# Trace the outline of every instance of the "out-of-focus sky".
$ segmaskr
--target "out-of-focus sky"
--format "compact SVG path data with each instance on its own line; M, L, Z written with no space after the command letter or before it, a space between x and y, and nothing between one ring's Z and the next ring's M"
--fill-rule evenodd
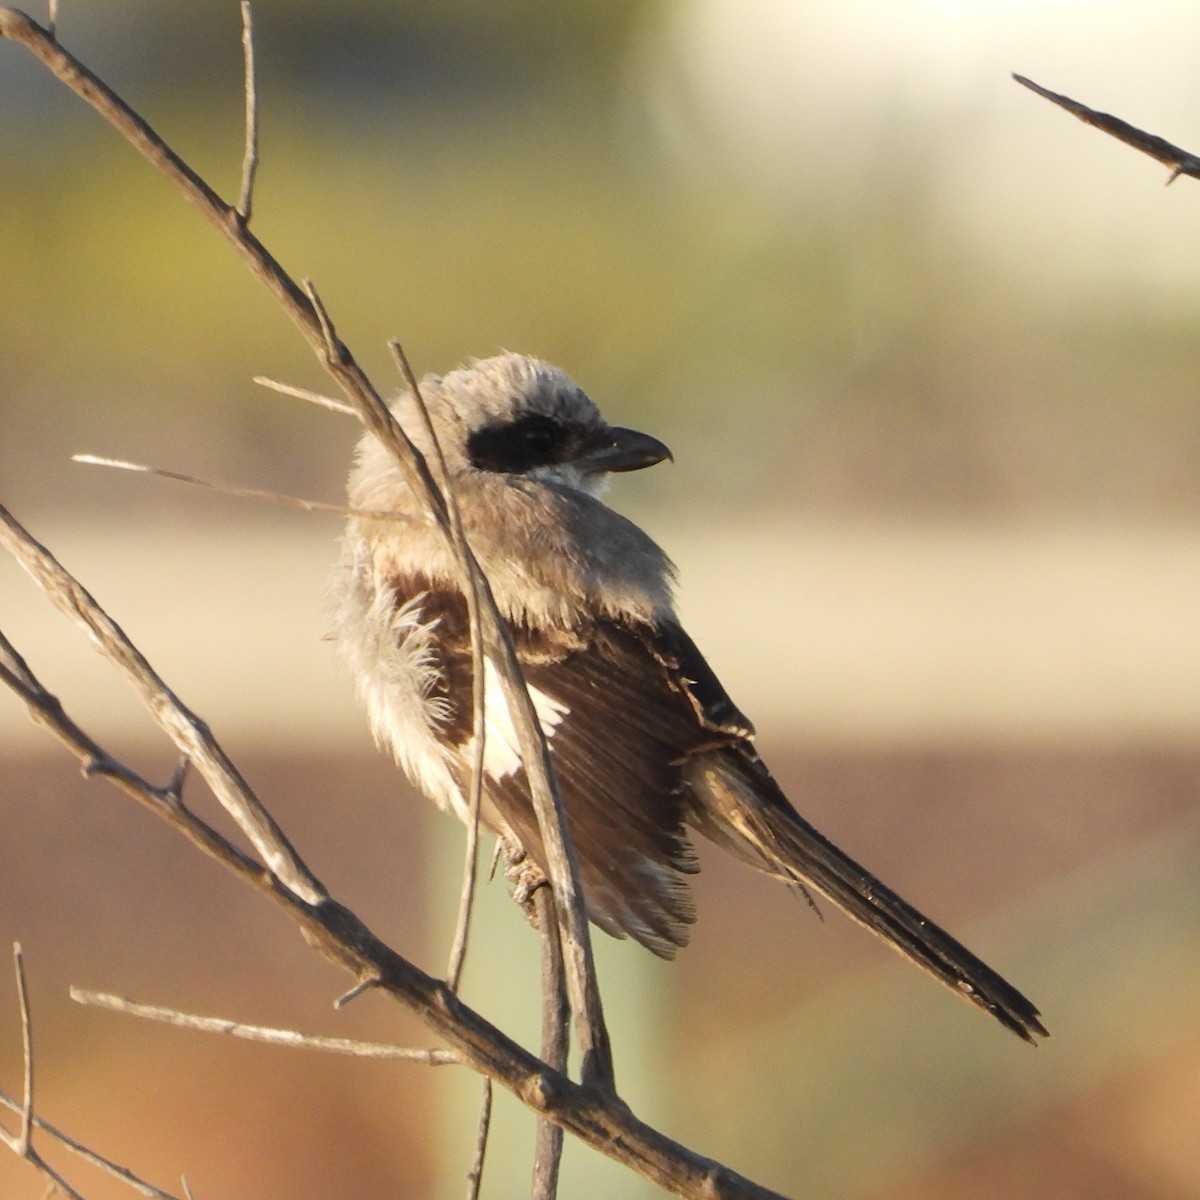
M668 969L612 948L625 1051L639 1109L770 1185L810 1196L1128 1196L1172 1200L1200 1184L1185 1104L1196 1073L1194 892L1185 867L1196 836L1200 554L1200 192L1012 83L1010 70L1200 150L1199 11L1184 3L885 0L458 0L257 2L262 157L253 228L291 272L313 277L345 338L385 392L394 386L385 340L400 335L419 373L512 347L565 367L615 420L662 436L677 461L621 481L612 499L659 537L682 566L684 614L804 811L1000 964L1045 1005L1055 1038L1031 1060L932 989L878 963L864 935L816 921L709 855L695 947ZM331 873L377 913L419 926L427 851L406 808L361 844L329 807L397 791L322 640L321 592L338 523L68 462L84 450L337 501L355 436L350 423L254 388L256 372L326 388L299 339L214 233L123 144L16 47L0 44L0 499L64 557L194 707L275 786ZM165 974L226 1008L252 966L220 964L221 951L278 944L223 894L193 931L174 910L178 864L117 818L64 770L13 701L0 696L0 797L13 835L0 842L0 934L25 937L56 981L81 959L156 988ZM60 38L129 100L225 195L236 193L241 141L239 18L234 3L95 0L61 5ZM458 1159L433 1147L412 1077L366 1090L350 1068L336 1106L228 1118L236 1129L319 1127L335 1146L353 1137L360 1190L457 1194ZM0 625L90 729L141 751L145 721L11 563L0 562ZM319 1182L320 1140L211 1156L233 1195ZM94 1050L95 1020L57 1016L65 1080L93 1061L100 1090L144 1065L145 1048ZM277 1095L329 1095L325 1079L269 1084L263 1058L246 1058L212 1086L252 1107ZM289 1005L305 968L298 948L240 997L240 1016ZM119 1147L160 1114L151 1088L135 1107L101 1106ZM523 932L501 897L494 954L504 961ZM200 1150L154 1144L164 1173ZM181 1092L180 1112L226 1112ZM306 981L310 999L337 989L324 976ZM391 878L390 845L414 851ZM98 1101L77 1096L86 1132ZM200 1046L195 1077L217 1069Z

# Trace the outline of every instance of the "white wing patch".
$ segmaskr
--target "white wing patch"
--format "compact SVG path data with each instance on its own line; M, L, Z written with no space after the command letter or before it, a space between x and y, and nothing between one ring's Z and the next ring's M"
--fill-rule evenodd
M517 772L522 764L516 732L497 672L490 659L485 661L485 728L484 769L487 775L496 780L501 780ZM569 707L557 701L535 687L529 686L529 692L544 735L551 744L557 728L569 711Z

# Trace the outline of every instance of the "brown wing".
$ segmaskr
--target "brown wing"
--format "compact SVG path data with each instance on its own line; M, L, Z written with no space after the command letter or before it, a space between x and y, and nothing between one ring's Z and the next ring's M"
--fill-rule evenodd
M581 645L553 661L526 658L516 640L528 683L566 710L549 739L578 858L591 917L611 934L628 934L666 958L687 942L687 928L696 917L684 877L698 868L684 825L681 762L699 739L700 729L685 695L672 687L662 667L635 634L612 623L598 622L583 636ZM542 850L528 802L523 770L496 784L493 794L508 818L519 828L526 850L537 859Z
M692 807L683 793L683 763L698 750L747 738L752 728L731 702L692 643L678 626L625 625L603 618L581 629L533 632L518 626L511 633L527 682L563 712L548 737L580 867L590 917L613 936L631 936L662 957L670 957L685 943L696 912L685 879L698 868L684 822ZM435 691L448 713L441 733L461 755L460 779L466 787L472 722L470 650L464 601L457 592L406 584L401 596L424 590L423 617L438 619L437 648L442 686ZM486 793L531 858L545 870L545 857L523 767L501 778L485 777Z
M686 943L694 911L685 878L697 868L685 821L760 870L797 885L813 885L860 922L933 975L1028 1041L1045 1034L1035 1007L1010 984L821 835L798 815L755 752L752 725L736 708L691 640L674 621L655 626L599 620L582 629L534 632L515 628L514 643L528 682L562 711L548 737L580 863L590 918L615 936L630 935L664 958ZM472 728L470 651L463 600L455 593L429 589L424 606L426 617L437 616L448 742L464 750ZM523 849L544 869L545 859L522 768L500 779L487 778L487 794L520 839Z

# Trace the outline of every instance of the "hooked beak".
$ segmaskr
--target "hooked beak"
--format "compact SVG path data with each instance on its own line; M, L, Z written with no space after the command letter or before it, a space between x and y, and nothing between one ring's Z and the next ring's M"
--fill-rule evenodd
M638 431L620 427L607 427L597 439L593 447L575 461L575 465L588 474L639 470L673 458L669 448L656 438Z

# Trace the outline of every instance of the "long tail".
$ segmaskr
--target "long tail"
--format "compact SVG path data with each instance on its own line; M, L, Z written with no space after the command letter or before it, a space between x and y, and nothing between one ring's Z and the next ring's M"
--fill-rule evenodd
M809 886L823 894L850 916L962 997L994 1016L1000 1023L1029 1043L1048 1035L1035 1006L1001 976L854 861L800 817L761 763L732 750L720 750L697 757L688 768L696 825L703 833L752 865L784 881Z

